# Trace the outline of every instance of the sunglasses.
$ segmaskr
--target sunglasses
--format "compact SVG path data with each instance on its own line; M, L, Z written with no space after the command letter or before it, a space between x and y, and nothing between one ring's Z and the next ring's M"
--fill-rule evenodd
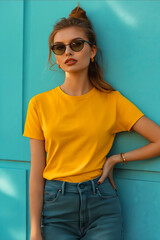
M84 42L86 42L90 45L94 45L92 43L86 40L81 39L79 40L73 40L68 44L64 45L66 44L58 43L50 47L52 49L53 53L57 55L61 55L65 53L64 52L66 51L66 46L69 45L72 50L76 52L78 52L82 50L84 46Z

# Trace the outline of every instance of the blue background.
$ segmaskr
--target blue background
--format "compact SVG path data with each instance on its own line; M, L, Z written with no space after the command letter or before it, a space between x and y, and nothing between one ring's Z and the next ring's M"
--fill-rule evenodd
M55 72L49 70L47 66L48 54L48 38L56 21L63 17L67 17L73 8L77 6L77 1L33 1L0 1L0 45L1 50L0 67L1 90L0 99L1 112L0 125L1 138L0 151L0 234L2 240L30 240L29 189L30 155L29 139L22 136L24 127L28 103L31 97L39 93L54 88L64 82L64 72L55 65ZM81 6L86 12L92 23L97 36L97 44L102 49L104 64L104 79L131 101L148 117L160 125L160 66L160 29L159 25L160 19L160 1L111 1L79 1ZM160 240L160 230L160 157L156 158L130 162L126 165L116 164L114 171L114 179L119 192L124 218L124 240ZM122 132L117 134L110 155L130 151L145 145L149 142L137 133Z

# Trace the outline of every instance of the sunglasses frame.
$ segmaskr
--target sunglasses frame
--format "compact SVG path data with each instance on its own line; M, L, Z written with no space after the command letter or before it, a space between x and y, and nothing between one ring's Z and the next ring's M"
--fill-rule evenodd
M64 52L60 54L56 54L53 50L53 47L59 44L56 44L50 47L54 54L56 55L60 55L64 54L66 50L66 46L69 45L70 45L70 47L73 51L77 52L81 51L84 47L84 42L86 42L91 46L94 44L86 40L82 39L78 39L76 40L70 40L72 41L68 44L60 44L64 46L65 46L64 51ZM81 50L77 51L73 50L71 46L71 44L75 41L79 41L83 42L83 46Z

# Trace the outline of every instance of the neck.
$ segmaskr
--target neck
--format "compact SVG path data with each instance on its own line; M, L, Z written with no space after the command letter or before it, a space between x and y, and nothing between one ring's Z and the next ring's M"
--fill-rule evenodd
M67 94L76 96L82 95L86 93L92 89L93 87L93 86L89 80L88 75L88 69L83 70L85 71L81 70L80 72L66 72L66 75L64 83L61 86L62 91L63 91Z

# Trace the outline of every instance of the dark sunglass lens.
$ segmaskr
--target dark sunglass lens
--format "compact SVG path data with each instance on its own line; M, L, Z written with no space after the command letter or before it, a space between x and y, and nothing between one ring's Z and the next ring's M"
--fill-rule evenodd
M71 46L72 50L77 51L78 51L82 50L84 43L85 42L78 40L80 41L76 40L78 41L73 41L71 44Z
M53 52L58 55L59 55L63 54L65 50L65 46L61 44L58 44L53 46Z

